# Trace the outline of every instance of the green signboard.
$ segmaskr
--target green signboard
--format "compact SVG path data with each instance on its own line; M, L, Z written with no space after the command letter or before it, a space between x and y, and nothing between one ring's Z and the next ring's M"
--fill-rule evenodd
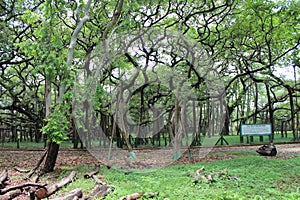
M240 132L241 130L241 136L254 136L271 135L272 133L272 129L271 124L242 124L241 127Z

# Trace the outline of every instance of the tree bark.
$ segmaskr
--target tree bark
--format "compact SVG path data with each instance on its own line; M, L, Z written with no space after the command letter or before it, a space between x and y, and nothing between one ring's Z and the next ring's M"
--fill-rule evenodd
M52 172L54 169L57 158L58 153L59 149L59 144L56 143L52 141L50 143L49 141L48 147L48 151L46 159L43 170L42 169L43 173L45 173Z
M67 64L68 67L71 67L74 55L75 46L77 42L78 35L84 24L89 18L89 10L92 3L92 0L88 0L84 12L84 17L80 19L75 28L72 34L68 51ZM45 163L43 170L44 173L52 172L54 169L59 149L59 144L53 141L51 141L48 145L48 151ZM66 89L66 76L67 74L65 70L62 75L62 80L59 86L59 97L58 95L57 103L62 103L63 99L64 98L62 98L65 93ZM80 9L78 9L76 15L77 13L79 17L80 12L79 14Z
M269 113L269 120L271 124L271 129L272 135L271 138L272 136L272 141L273 143L274 135L274 118L273 103L271 99L270 93L270 89L268 83L264 84L266 85L267 97L268 101Z
M289 96L290 109L291 113L291 128L293 136L293 137L294 142L297 138L295 126L295 111L293 99L293 93L291 88L289 87L287 87Z

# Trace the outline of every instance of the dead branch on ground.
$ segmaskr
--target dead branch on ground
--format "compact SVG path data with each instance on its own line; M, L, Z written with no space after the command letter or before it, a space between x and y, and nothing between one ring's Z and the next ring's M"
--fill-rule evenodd
M40 189L36 191L36 197L40 199L45 198L50 196L56 192L62 187L66 185L72 181L76 175L76 172L74 171L72 171L69 176L68 176L64 178L60 181L57 183L55 183L46 187L47 188L40 188Z
M97 174L99 171L100 166L99 165L95 165L95 166L94 170L90 172L85 174L84 177L84 178L88 179L93 177L92 176Z
M0 175L0 188L2 188L7 184L4 182L8 181L8 172L6 168Z
M3 195L1 195L1 200L11 200L22 194L23 193L19 190L14 190L16 191L11 191Z
M229 180L238 180L238 178L237 177L233 178L232 177L228 175L228 169L226 169L226 168L217 173L216 174L215 170L211 170L211 172L209 173L201 173L203 172L205 168L203 167L202 167L199 169L195 171L197 172L193 173L188 173L188 175L192 176L194 178L194 182L195 184L199 183L199 179L206 183L211 183L215 182L220 178L225 175L226 175ZM217 177L217 179L214 179L214 177Z
M135 193L121 197L119 200L134 200L138 199L142 197L149 198L153 198L159 194L158 192L152 192L148 193L144 193L146 194L140 193Z
M22 190L27 187L36 187L44 189L46 189L45 184L29 183L24 183L19 185L13 186L8 188L0 189L0 195L2 195L7 193L11 191L18 190L18 189Z
M45 150L43 154L40 158L36 166L31 170L30 171L25 178L25 180L27 179L31 179L30 178L36 171L40 166L45 158L47 154L47 150Z
M114 186L108 185L101 185L103 186L96 185L91 194L84 198L86 200L90 200L96 198L102 198L106 196L111 192L114 191Z
M77 188L73 190L62 197L56 198L51 200L72 200L78 198L76 199L82 198L83 194L81 189L79 188Z
M31 171L27 169L22 169L17 167L13 167L14 170L21 173L27 173Z

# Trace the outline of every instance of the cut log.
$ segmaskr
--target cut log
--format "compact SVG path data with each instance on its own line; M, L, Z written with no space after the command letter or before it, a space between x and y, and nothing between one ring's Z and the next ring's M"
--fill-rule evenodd
M72 171L69 176L68 176L64 178L60 181L57 183L50 185L45 188L41 188L36 191L36 197L40 199L45 198L50 196L60 189L62 187L66 185L72 181L76 175L76 172L74 171Z
M81 189L79 188L77 188L73 190L67 194L62 197L56 198L52 200L73 200L77 198L77 199L82 198L83 194Z
M11 200L17 197L23 193L19 190L14 190L16 191L11 191L5 194L6 195L1 195L1 200Z
M92 175L93 178L96 182L97 183L101 185L106 185L106 183L98 178L96 175Z
M5 183L8 179L8 172L6 168L0 175L0 188L4 187L5 185Z
M0 189L0 195L2 195L8 193L8 192L20 189L23 189L27 187L36 187L46 189L45 184L44 185L35 183L25 183L23 184L22 184L14 186L8 188Z
M84 177L84 178L88 179L93 177L93 175L96 175L99 171L100 166L99 165L95 165L95 166L94 170L90 172L85 174Z
M140 198L144 195L140 193L134 193L129 195L119 198L121 199L118 200L135 200Z

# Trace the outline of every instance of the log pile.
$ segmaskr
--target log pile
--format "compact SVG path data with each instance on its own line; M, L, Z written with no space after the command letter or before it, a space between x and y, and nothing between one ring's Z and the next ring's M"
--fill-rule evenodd
M26 176L25 180L32 180L29 182L23 183L18 185L7 187L6 181L9 179L7 170L4 170L0 176L0 183L2 186L0 192L1 200L8 200L13 199L18 196L26 194L29 200L38 200L47 198L48 199L54 194L62 188L74 180L76 175L76 171L73 171L67 176L61 180L55 183L51 184L43 184L37 183L38 179L38 175L30 179L28 175ZM82 199L86 200L89 199L93 199L97 197L101 198L107 195L114 190L113 186L108 185L98 177L96 175L98 172L100 166L96 166L93 171L85 174L83 178L93 178L97 184L92 193L84 197L81 189L77 188L68 193L61 197L54 199L59 200L63 200L68 199L66 200ZM17 168L14 168L14 170L25 173L32 172L32 170L29 171ZM35 166L34 172L37 168Z
M26 195L26 199L31 200L51 199L51 196L58 192L62 188L73 181L75 181L76 172L72 171L69 175L60 180L56 182L51 184L43 183L38 183L39 174L33 177L31 176L35 173L39 166L39 164L32 170L25 170L16 167L13 169L21 173L28 173L24 179L27 182L17 185L11 186L6 182L9 180L8 171L4 170L0 175L0 194L1 200L10 200L22 195L22 199ZM95 186L91 193L84 195L80 188L76 188L60 197L52 198L52 200L91 200L97 198L103 198L110 193L114 191L115 187L113 185L109 185L104 181L102 176L98 176L100 166L96 164L93 170L84 174L83 178L87 179L91 179L95 182ZM121 200L135 200L141 198L152 198L158 195L158 193L150 192L152 193L135 193L124 196L119 199ZM31 172L34 171L34 173Z
M194 178L194 179L193 183L197 184L201 182L202 183L212 183L216 182L221 179L235 180L239 180L239 178L234 176L230 176L227 169L224 169L218 172L216 172L213 170L209 172L203 172L205 171L205 167L204 166L198 169L197 169L195 173L186 173L190 176Z

